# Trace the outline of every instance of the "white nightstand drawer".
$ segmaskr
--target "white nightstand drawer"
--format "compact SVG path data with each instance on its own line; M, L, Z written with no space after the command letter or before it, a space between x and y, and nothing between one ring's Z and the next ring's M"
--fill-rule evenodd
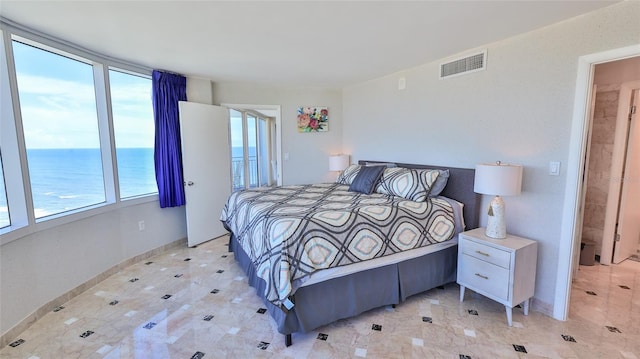
M481 290L489 294L504 300L508 300L509 292L509 277L510 271L506 269L468 255L462 255L459 260L458 282L470 288L476 288L476 290Z
M485 245L461 237L461 239L459 243L462 253L499 266L508 269L510 268L511 253L509 252Z

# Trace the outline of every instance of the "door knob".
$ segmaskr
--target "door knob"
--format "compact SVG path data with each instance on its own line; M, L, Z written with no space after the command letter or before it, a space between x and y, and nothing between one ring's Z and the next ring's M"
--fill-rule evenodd
M190 181L188 181L187 184L189 186L193 186L194 184L194 182Z

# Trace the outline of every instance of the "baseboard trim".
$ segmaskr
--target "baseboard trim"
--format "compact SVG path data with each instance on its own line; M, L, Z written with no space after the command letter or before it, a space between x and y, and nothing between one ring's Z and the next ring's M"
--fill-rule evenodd
M54 299L37 309L23 320L7 331L0 336L0 349L5 347L37 321L55 308L60 306L67 302L111 276L125 268L174 248L187 245L187 238L182 238L128 259L110 268L104 272L97 275L73 289Z
M553 304L547 303L540 300L534 297L533 297L531 301L531 309L535 311L539 312L553 318Z

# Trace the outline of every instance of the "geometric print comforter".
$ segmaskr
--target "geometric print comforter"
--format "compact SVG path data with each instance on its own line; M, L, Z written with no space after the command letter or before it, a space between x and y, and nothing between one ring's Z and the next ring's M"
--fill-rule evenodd
M254 188L237 191L231 194L224 208L220 219L234 235L257 269L257 275L267 283L265 291L266 298L276 306L281 306L294 291L292 282L319 270L351 264L445 241L451 239L455 232L453 209L446 200L430 197L424 202L415 202L399 197L375 193L365 194L348 191L349 186L335 183Z

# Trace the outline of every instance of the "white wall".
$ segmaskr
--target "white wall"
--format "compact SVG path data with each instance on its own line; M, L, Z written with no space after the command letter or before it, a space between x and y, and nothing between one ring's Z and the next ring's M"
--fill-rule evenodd
M192 77L188 77L186 86L187 96L187 101L205 104L213 104L212 83L210 80L201 78Z
M47 303L130 258L186 237L186 229L184 208L161 209L157 200L141 204L111 210L107 212L22 237L0 247L0 286L1 316L0 332L3 334ZM138 231L138 220L145 220L145 231Z
M525 165L522 196L506 198L508 232L539 241L538 266L534 307L548 314L552 314L554 303L558 262L570 259L558 257L560 242L571 238L560 238L565 191L568 183L563 166L560 176L548 176L548 161L560 161L564 165L568 160L578 61L579 56L640 43L640 2L624 2L604 9L516 37L488 45L487 70L444 80L438 80L439 61L346 88L343 92L343 141L345 149L353 154L353 160L373 159L466 167L473 167L476 163L496 161L519 163ZM406 77L406 90L398 90L398 77ZM481 223L486 223L486 215L481 213Z
M340 153L342 148L342 99L340 90L305 88L276 88L245 84L227 83L213 83L213 98L215 104L231 103L236 104L267 105L280 105L282 120L282 153L289 153L289 160L283 160L283 184L301 184L335 180L336 174L328 171L329 155ZM329 115L329 131L321 133L297 133L297 108L308 106L323 106L328 107Z

